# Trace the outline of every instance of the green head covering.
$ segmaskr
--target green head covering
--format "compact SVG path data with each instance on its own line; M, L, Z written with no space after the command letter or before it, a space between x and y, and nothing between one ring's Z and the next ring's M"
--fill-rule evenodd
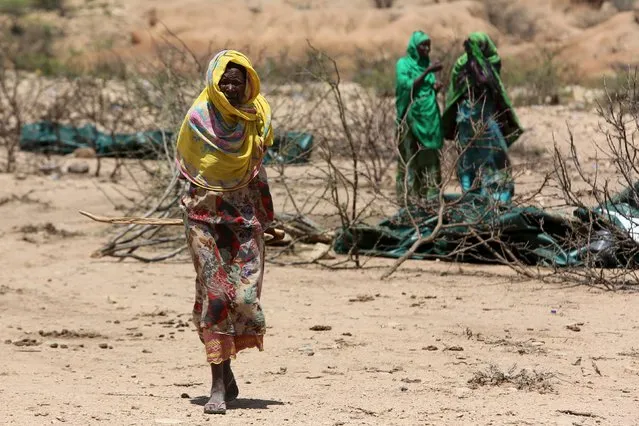
M425 42L430 40L430 37L425 33L421 31L415 31L412 35L409 41L407 48L407 55L422 67L428 66L430 59L421 57L418 50L418 46Z
M467 52L459 57L452 71L450 82L446 97L446 106L443 117L443 126L446 139L454 139L456 131L456 119L458 102L468 93L469 87L468 78L474 78L473 73L465 73L469 59L468 55L470 54L482 70L483 74L489 77L490 83L493 89L492 94L500 113L498 119L505 138L509 146L517 140L523 131L504 86L500 76L501 60L494 42L485 32L475 32L470 34L467 40Z
M413 85L415 81L430 65L430 59L421 57L418 50L419 45L430 39L428 35L421 31L415 31L411 37L407 49L407 54L398 60L396 67L396 99L397 121L400 125L406 118L406 123L415 138L426 148L435 149L441 148L443 141L441 126L440 110L436 100L436 93L434 89L436 78L434 73L430 73L425 77L421 86L413 94Z
M468 38L469 46L472 51L474 57L481 58L478 60L485 60L495 67L500 68L501 60L496 47L493 41L486 33L480 32L475 32L470 34ZM466 56L466 62L467 60L467 54Z

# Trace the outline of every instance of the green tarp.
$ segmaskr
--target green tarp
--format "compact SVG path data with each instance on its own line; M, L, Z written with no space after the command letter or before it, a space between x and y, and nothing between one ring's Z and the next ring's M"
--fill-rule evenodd
M79 148L90 147L94 149L99 156L110 157L116 156L134 158L156 158L162 150L164 139L171 145L174 135L170 132L163 132L159 130L127 134L123 133L109 134L98 131L96 127L89 124L79 127L44 121L25 125L21 128L20 146L21 150L25 151L64 155L72 153Z
M270 147L264 159L264 164L295 164L306 163L309 161L313 146L313 138L312 134L292 131L276 135L272 147Z
M626 266L639 260L637 255L636 244L632 238L635 232L639 233L639 210L626 202L597 208L589 211L577 210L573 219L549 213L533 207L511 207L494 205L492 201L480 196L469 194L462 197L458 195L447 195L443 219L444 226L432 242L423 244L417 249L413 259L438 258L463 262L492 263L517 260L527 265L556 266L579 266L589 259L602 266L611 267ZM383 220L376 226L361 225L339 233L334 246L336 253L348 254L356 244L360 254L396 258L403 256L419 238L430 235L438 222L438 206L402 209L393 217ZM589 226L591 217L595 218L593 227ZM415 228L414 223L419 225L419 233Z
M21 129L20 146L21 150L25 151L64 155L72 153L79 148L90 147L94 149L99 156L110 157L149 158L159 158L160 154L164 152L164 144L172 145L174 141L174 133L156 130L132 133L116 133L112 135L107 133L101 132L94 126L89 124L79 127L47 121L25 124ZM308 162L313 144L313 135L300 132L288 132L276 135L273 147L268 151L265 159L265 163L283 163L290 164Z

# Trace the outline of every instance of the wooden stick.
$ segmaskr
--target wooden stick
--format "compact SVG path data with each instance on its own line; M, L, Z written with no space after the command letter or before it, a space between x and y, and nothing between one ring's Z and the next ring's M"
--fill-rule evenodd
M131 225L132 224L158 226L171 226L184 225L184 220L177 218L161 218L139 217L112 217L100 216L84 211L79 211L80 214L93 220L102 223ZM280 229L272 228L265 231L265 237L266 241L276 240L282 240L285 236L285 231Z
M167 226L171 226L184 225L184 221L179 218L161 218L139 217L112 217L100 216L84 211L79 211L80 214L93 220L98 222L114 224L135 224L144 225Z

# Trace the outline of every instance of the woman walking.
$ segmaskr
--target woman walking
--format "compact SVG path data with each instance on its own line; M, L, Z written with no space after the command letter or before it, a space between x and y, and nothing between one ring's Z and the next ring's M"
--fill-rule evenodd
M509 170L508 148L519 138L523 131L504 87L500 76L501 60L495 45L486 33L477 32L471 34L464 43L466 53L459 57L452 72L450 85L446 97L446 106L443 117L443 125L445 137L452 140L456 138L461 152L457 167L457 172L463 192L473 192L488 196L498 201L506 203L510 202L514 193L514 183Z
M274 215L271 197L262 161L266 149L273 141L270 105L260 93L260 80L249 59L238 51L226 50L217 54L210 62L206 76L206 86L188 112L180 130L177 145L177 163L182 176L189 182L188 190L181 200L188 244L197 277L193 319L206 350L207 360L211 366L212 382L211 396L204 408L205 413L226 413L226 403L238 397L238 389L231 367L231 360L241 350L254 347L263 350L263 336L265 332L265 319L260 303L260 298L264 265L264 232L271 232L269 227Z
M439 151L443 144L440 111L437 101L437 93L441 88L441 83L437 82L435 72L441 70L441 63L431 63L430 57L431 43L429 36L421 31L416 31L412 35L407 48L407 55L399 59L396 66L396 102L397 122L399 130L399 159L396 186L397 197L403 205L407 197L429 198L438 195L441 179Z

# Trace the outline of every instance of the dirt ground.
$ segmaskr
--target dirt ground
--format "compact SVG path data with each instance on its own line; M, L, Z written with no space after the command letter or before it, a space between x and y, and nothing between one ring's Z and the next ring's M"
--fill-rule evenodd
M76 213L81 208L104 214L117 214L112 205L125 202L120 185L87 176L0 176L0 425L99 424L128 425L171 424L287 425L457 425L639 425L639 325L635 320L639 305L636 294L548 284L518 278L506 268L423 261L410 262L388 281L379 280L388 260L372 259L363 270L331 271L317 267L287 267L267 265L263 297L268 326L264 352L243 351L234 364L241 394L223 419L202 414L211 381L203 350L190 322L195 275L187 258L156 264L89 258L113 229L88 221ZM532 126L526 143L551 144L553 131L560 136L566 120L576 122L585 141L597 120L586 112L523 110L521 119ZM313 326L331 326L330 330L312 331Z

